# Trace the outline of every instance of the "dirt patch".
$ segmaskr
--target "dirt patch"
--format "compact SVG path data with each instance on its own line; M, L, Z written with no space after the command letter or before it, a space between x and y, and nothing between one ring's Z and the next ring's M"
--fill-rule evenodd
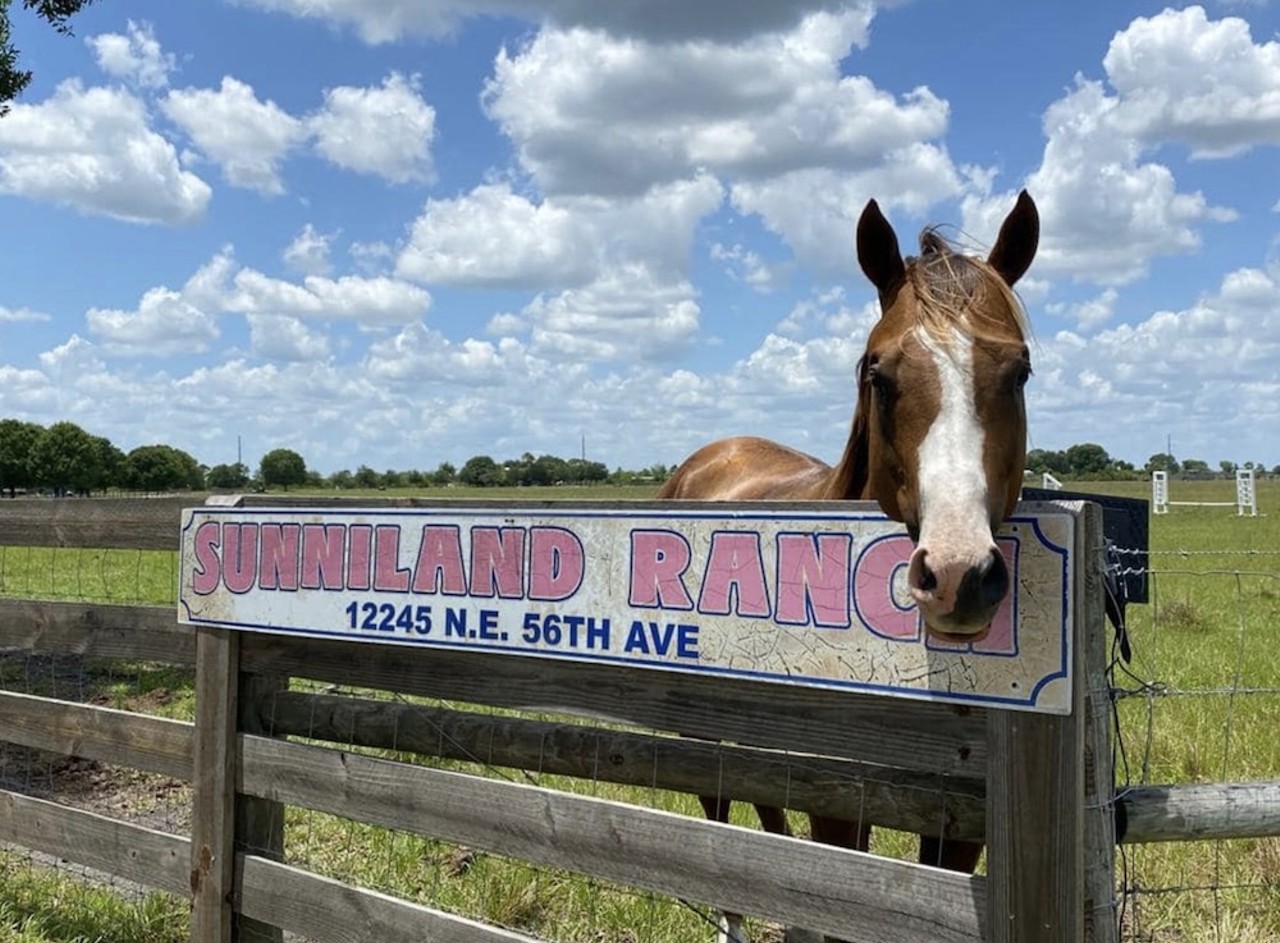
M43 799L175 834L190 834L190 787L187 783L157 774L103 764L95 760L66 756L6 743L0 745L0 788Z
M0 741L0 787L12 791L177 834L188 834L190 819L190 785L166 776L104 764L99 761L49 752ZM0 654L0 688L30 695L125 709L146 714L162 714L175 697L170 687L134 685L134 692L119 696L120 680L145 674L145 669L104 670L89 659L72 655L33 655L9 652Z

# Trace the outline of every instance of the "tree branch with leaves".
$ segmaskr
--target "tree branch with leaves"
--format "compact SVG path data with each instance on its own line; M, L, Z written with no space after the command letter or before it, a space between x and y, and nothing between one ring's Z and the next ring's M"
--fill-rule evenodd
M21 94L31 83L33 77L32 72L18 68L20 52L13 43L10 11L12 0L0 0L0 118L9 112L11 102ZM67 36L72 34L70 19L95 0L22 0L22 7L32 11L60 34Z

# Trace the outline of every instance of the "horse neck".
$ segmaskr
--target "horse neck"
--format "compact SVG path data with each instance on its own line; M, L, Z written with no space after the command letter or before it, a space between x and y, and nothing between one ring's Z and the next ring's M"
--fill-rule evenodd
M821 495L824 500L860 500L872 498L868 469L869 462L867 424L864 405L860 396L852 423L851 432L841 459L831 471Z

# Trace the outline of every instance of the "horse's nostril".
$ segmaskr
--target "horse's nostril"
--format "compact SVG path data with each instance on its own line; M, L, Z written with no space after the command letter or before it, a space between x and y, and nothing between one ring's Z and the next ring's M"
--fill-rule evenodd
M937 588L937 577L928 565L927 561L922 558L920 564L918 587L921 591L930 592Z
M992 550L980 568L982 572L979 592L982 605L986 607L995 606L1003 600L1009 589L1009 574L1003 555L997 550Z

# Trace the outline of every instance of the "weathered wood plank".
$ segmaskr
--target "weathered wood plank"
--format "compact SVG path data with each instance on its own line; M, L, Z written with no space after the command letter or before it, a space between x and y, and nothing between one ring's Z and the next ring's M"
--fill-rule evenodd
M271 731L278 735L296 735L338 743L411 752L485 764L686 793L718 796L910 831L941 832L945 837L982 840L985 828L985 780L943 777L858 762L800 755L685 739L623 732L602 728L351 697L281 692L269 706Z
M283 804L254 796L238 795L235 800L235 839L237 852L245 852L274 861L283 861L285 810ZM238 725L241 732L253 734L267 734L265 712L268 719L277 697L288 685L288 679L280 676L261 676L240 672L239 677ZM235 916L234 936L238 943L281 943L283 936L279 919L274 915L260 919L241 913Z
M193 896L192 943L230 943L233 917L230 902L234 876L234 812L236 763L237 683L239 633L200 626L197 630L196 708L192 806L191 889Z
M975 943L983 939L984 879L687 817L515 783L492 780L242 734L241 791L366 822L452 841L546 865L582 872L661 893L696 899L733 912L759 915L865 943Z
M189 842L184 838L8 791L0 790L0 840L92 868L138 884L183 895L189 892Z
M996 771L988 780L988 906L993 932L992 943L1075 943L1082 938L1083 914L1082 817L1083 765L1071 718L1008 712L991 712L991 770Z
M420 943L425 940L446 940L450 943L542 943L535 938L491 926L366 889L362 889L257 856L241 855L237 870L236 903L240 914L261 921L270 921L315 943L351 943L355 941L377 941L381 943Z
M45 653L75 654L109 660L154 662L185 666L193 665L195 658L195 637L191 627L178 625L174 607L97 603L40 601L0 598L0 649Z
M987 843L988 907L992 943L1077 943L1083 939L1084 911L1083 871L1084 719L1085 712L1082 632L1077 624L1074 630L1072 714L1066 717L997 710L988 713ZM1075 562L1074 609L1079 616L1086 564L1078 555Z
M1122 811L1123 830L1118 839L1123 844L1175 841L1193 841L1280 836L1280 782L1226 783L1191 785L1139 786L1125 790L1117 802Z
M542 709L610 718L707 739L730 740L765 747L845 757L907 769L973 778L984 775L986 758L984 711L964 707L841 693L778 684L762 697L760 683L621 666L558 662L521 656L416 648L412 653L395 646L246 633L242 637L242 658L245 669L500 707Z
M113 709L0 691L0 732L4 740L29 747L151 772L189 781L192 775L193 724Z
M178 550L181 508L201 505L202 495L181 495L151 498L35 499L0 500L0 546L73 547L113 549Z
M1075 558L1082 590L1077 599L1080 630L1076 637L1084 649L1082 655L1085 723L1084 762L1083 858L1084 876L1084 936L1087 943L1117 943L1119 928L1115 874L1115 785L1111 739L1113 708L1108 674L1107 629L1105 611L1105 589L1102 568L1102 508L1095 504L1086 504L1082 515L1077 520Z

